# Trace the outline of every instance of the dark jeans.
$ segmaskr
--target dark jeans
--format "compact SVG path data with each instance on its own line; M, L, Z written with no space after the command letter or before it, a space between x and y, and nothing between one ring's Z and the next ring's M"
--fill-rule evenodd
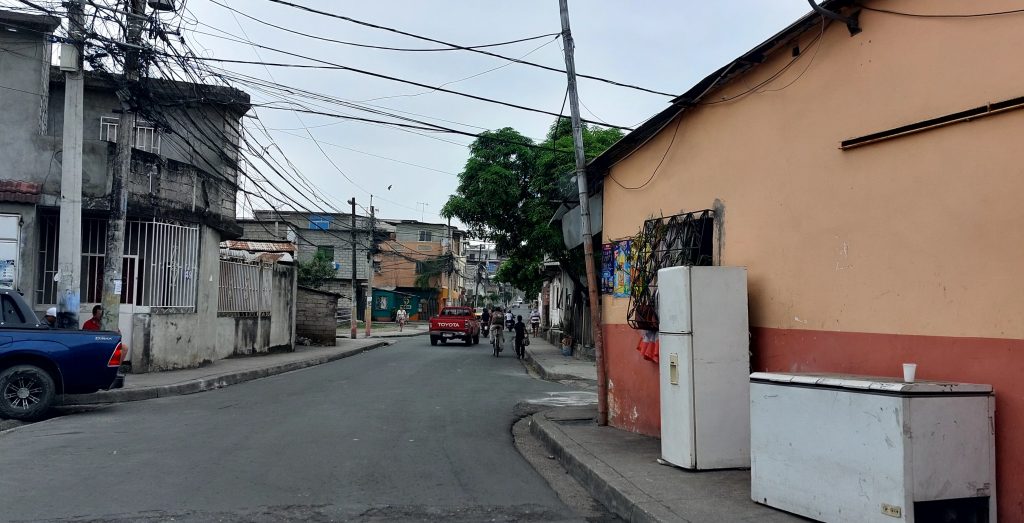
M525 349L524 338L516 337L515 340L515 350L517 358L521 358L525 357Z

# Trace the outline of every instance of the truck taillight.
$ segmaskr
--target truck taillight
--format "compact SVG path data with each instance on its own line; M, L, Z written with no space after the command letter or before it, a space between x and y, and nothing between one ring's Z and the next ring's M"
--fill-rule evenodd
M108 362L108 367L119 367L122 362L122 357L123 351L122 344L120 341L116 346Z

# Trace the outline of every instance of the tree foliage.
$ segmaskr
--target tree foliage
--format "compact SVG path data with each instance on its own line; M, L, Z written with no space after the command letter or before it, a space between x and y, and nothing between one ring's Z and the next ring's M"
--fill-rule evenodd
M552 124L544 141L537 144L510 127L484 133L471 145L469 158L460 176L459 186L442 210L442 216L459 218L467 226L472 235L494 242L498 252L508 258L498 269L495 280L509 283L533 297L539 292L543 277L541 272L545 256L558 262L571 278L580 283L583 270L582 250L570 251L565 248L560 227L548 224L562 201L579 201L574 179L575 161L570 119L562 118ZM584 125L583 134L586 157L590 160L605 150L623 135L617 130Z
M329 279L335 275L334 263L332 259L328 256L326 252L318 251L310 261L297 263L298 271L297 279L299 285L312 288L319 288Z

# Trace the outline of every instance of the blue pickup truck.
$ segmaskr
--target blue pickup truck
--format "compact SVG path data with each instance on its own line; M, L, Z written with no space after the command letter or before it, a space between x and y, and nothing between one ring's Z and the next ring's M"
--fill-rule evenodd
M45 322L41 322L19 293L12 291L0 291L0 417L24 420L39 419L62 394L89 393L123 386L124 377L119 371L123 351L120 334L113 332L51 329Z

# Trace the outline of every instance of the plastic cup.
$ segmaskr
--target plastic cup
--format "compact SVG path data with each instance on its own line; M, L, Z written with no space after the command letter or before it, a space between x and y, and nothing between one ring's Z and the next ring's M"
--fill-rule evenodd
M909 383L914 383L915 379L917 365L913 363L903 363L903 376L904 382Z

